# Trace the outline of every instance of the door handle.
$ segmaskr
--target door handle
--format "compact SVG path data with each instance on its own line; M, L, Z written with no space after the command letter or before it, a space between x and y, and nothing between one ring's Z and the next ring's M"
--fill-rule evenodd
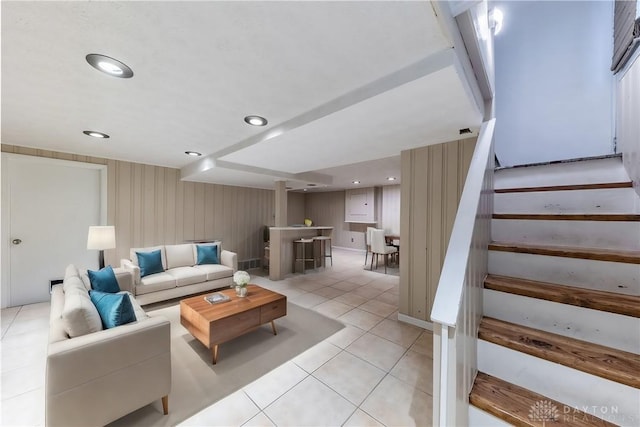
M14 245L18 245L22 243L22 240L20 239L13 239L12 242Z

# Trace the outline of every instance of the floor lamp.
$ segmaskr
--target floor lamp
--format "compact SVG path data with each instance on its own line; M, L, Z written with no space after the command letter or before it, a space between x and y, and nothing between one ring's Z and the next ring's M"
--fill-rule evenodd
M99 250L99 267L100 269L104 268L104 249L112 249L116 247L115 236L115 226L90 226L88 234L87 245L87 250Z

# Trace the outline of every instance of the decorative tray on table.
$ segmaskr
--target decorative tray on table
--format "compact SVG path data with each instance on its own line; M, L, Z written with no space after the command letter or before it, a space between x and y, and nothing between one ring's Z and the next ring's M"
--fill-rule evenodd
M216 304L228 301L230 300L230 297L218 292L212 294L204 296L204 299L208 302L212 304Z

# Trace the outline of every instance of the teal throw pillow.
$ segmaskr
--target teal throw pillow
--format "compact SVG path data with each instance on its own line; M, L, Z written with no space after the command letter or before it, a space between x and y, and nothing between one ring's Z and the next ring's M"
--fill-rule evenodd
M87 271L91 286L93 290L109 293L116 293L120 291L119 285L116 278L115 274L111 266L106 266L100 270L96 271L89 270Z
M122 325L136 321L134 309L127 293L107 293L94 290L90 292L90 298L99 313L104 328L107 329Z
M218 245L197 245L197 265L206 264L219 264L218 253Z
M141 278L152 274L163 272L164 270L162 263L161 253L160 249L154 251L148 252L136 252L140 269Z

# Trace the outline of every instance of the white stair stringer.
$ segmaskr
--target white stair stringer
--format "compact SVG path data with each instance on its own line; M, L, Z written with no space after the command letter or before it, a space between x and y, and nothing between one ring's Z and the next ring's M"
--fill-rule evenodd
M533 328L552 333L630 352L640 355L640 319L628 316L580 307L488 289L483 290L483 312L485 316Z
M610 158L597 159L533 166L516 167L496 170L494 176L494 189L541 186L570 185L590 184L616 182L629 182L630 179L622 163L621 157L614 157Z
M636 204L638 197L633 188L619 188L615 189L581 190L510 193L494 193L494 213L544 214L620 214L637 213Z
M556 220L526 220L492 219L492 239L496 241L537 245L548 245L573 246L587 248L605 248L623 250L640 250L640 222L620 221L578 221Z
M640 295L640 265L636 264L589 260L583 259L498 251L488 251L488 269L490 274L500 275L585 288L630 295Z
M640 390L539 358L479 339L478 344L478 370L540 394L621 426L636 427L640 424ZM561 417L565 415L559 407Z
M512 425L503 420L472 405L469 405L469 426L474 427L495 427L510 426Z

